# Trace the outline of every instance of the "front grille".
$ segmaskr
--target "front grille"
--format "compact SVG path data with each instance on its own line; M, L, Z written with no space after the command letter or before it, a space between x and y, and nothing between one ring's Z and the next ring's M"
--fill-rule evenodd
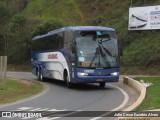
M88 74L88 76L110 76L110 74L99 73L97 74Z

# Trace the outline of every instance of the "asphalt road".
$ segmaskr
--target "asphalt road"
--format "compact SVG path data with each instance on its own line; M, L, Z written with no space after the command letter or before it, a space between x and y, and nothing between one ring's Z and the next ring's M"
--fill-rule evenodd
M62 82L53 80L50 80L42 83L46 88L45 92L42 94L36 97L30 99L26 101L22 101L17 103L8 105L0 108L1 111L44 111L45 116L47 117L39 118L23 118L23 119L44 120L51 120L55 119L64 120L75 120L73 119L80 120L100 120L104 119L106 120L107 119L102 117L110 112L106 112L111 110L115 111L123 109L124 106L126 106L129 100L129 96L127 92L123 89L123 85L120 82L116 83L107 83L105 89L101 89L99 88L99 84L77 85L74 89L68 89L66 85ZM37 81L35 76L30 73L20 72L7 72L7 77L17 78L27 80L33 80ZM50 115L47 116L49 110L55 113L58 111L67 111L67 113L56 116ZM88 113L78 114L79 117L74 117L72 116L76 116L77 113L80 113L80 111L103 111L99 113L101 114L95 115L97 114L92 112ZM89 114L92 113L90 116L85 117L85 114ZM15 117L17 118L11 118L14 119L16 120L20 118ZM65 116L69 116L70 117L65 117Z

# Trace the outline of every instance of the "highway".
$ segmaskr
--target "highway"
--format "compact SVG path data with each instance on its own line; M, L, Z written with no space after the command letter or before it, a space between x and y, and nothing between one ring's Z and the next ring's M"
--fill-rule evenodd
M132 92L130 93L131 90L122 84L121 81L117 83L107 83L105 88L104 89L100 89L98 84L76 85L77 86L73 89L68 89L65 83L59 81L53 80L47 80L46 82L42 82L42 83L45 87L45 91L39 95L29 99L16 103L3 106L0 107L1 112L2 111L52 111L56 112L57 111L71 111L65 115L59 116L48 116L41 118L31 118L29 119L38 120L51 120L55 119L64 120L70 120L75 119L72 115L77 114L80 111L104 111L100 114L102 115L94 116L95 115L88 116L84 118L83 113L80 117L76 117L76 118L76 120L86 119L84 120L105 120L107 119L102 117L108 113L108 111L116 111L121 110L125 107L132 101L130 97L131 96L136 93ZM30 73L24 72L7 72L7 77L17 78L20 79L37 81L35 76ZM64 117L68 115L70 115L72 116L70 117ZM27 119L29 118L24 118Z

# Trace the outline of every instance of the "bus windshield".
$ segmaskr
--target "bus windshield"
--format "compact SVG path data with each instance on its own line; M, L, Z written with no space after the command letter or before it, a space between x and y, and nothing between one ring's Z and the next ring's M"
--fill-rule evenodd
M77 63L77 67L92 68L102 68L118 67L119 65L119 60L118 47L117 40L115 32L111 31L77 31L76 36L76 51Z

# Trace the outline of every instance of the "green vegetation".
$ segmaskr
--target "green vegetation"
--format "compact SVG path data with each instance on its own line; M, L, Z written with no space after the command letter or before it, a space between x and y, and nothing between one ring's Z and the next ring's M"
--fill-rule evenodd
M0 80L0 104L2 104L16 101L21 99L26 98L35 94L41 91L42 91L43 88L41 84L29 81L19 80L21 81L8 79L2 79L4 80Z
M159 109L160 107L160 103L159 105L160 101L160 96L159 94L160 90L159 92L160 84L160 77L139 77L134 79L139 80L144 80L144 82L152 83L154 85L152 86L151 86L148 88L147 89L146 97L142 104L136 109L139 111L146 110Z
M8 56L8 63L14 65L19 65L30 61L31 39L34 36L39 34L46 33L51 30L59 28L64 26L87 25L95 25L113 27L117 32L118 38L124 49L124 53L122 58L121 56L121 63L123 67L122 72L124 73L128 73L128 65L130 70L134 66L135 68L140 67L139 71L151 68L154 70L153 74L160 74L160 73L156 72L160 70L157 66L160 66L160 44L159 39L160 37L159 30L145 31L128 31L128 14L129 8L131 4L129 0L120 0L118 1L114 0L110 1L102 0L13 0L1 0L0 3L0 55L5 55L5 42L7 50L6 52ZM134 0L132 6L147 6L156 5L160 4L159 0L146 1L142 0ZM132 69L130 73L134 73L137 74L136 70ZM145 74L145 71L140 72Z

